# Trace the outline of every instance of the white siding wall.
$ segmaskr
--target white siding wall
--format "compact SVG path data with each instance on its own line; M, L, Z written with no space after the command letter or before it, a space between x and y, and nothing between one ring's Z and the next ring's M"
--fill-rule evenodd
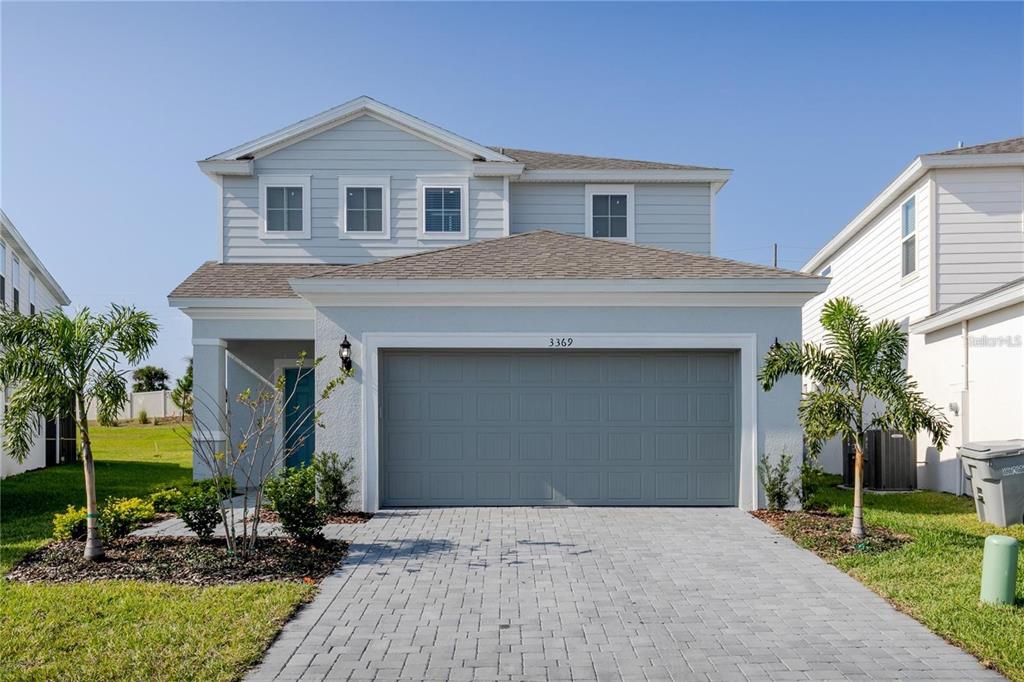
M711 251L711 187L706 183L673 183L669 184L635 184L635 242L639 244L705 254ZM517 233L540 229L548 229L579 235L585 234L585 183L537 183L513 182L510 186L511 233Z
M937 303L940 310L982 293L1024 275L1024 168L1002 169L962 169L937 171Z
M926 177L882 212L822 267L831 265L831 284L825 292L811 300L803 309L803 338L810 341L822 341L823 333L819 320L824 302L845 295L865 309L872 320L891 319L899 321L914 321L929 314L929 281L930 277L929 236L930 217L929 182ZM911 196L915 196L917 231L917 270L911 275L903 279L901 267L901 211L903 205Z
M258 228L258 177L224 177L224 262L306 262L357 263L460 243L454 240L418 240L417 175L473 175L471 161L369 116L363 116L258 159L255 163L256 175L311 175L312 238L260 240ZM339 179L340 175L391 176L391 240L339 239ZM504 190L502 178L471 178L469 197L469 235L472 240L502 236Z

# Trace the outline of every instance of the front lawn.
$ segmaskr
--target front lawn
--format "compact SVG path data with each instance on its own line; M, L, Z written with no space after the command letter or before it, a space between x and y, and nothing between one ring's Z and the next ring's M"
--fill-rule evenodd
M231 680L239 678L260 655L296 607L313 593L310 586L288 581L199 587L117 580L74 584L22 584L2 580L0 588L0 680L105 679L192 680ZM156 488L191 481L191 457L188 444L175 433L175 425L93 427L98 495L101 501L110 496L144 496ZM6 572L14 562L46 541L52 532L52 515L70 505L85 504L81 465L73 464L25 473L0 482L0 571Z
M839 555L821 551L820 543L812 537L801 538L798 530L787 532L799 543L819 550L825 557L940 635L994 666L1012 679L1024 682L1024 564L1018 568L1018 605L1014 608L979 605L980 571L985 536L993 534L1010 535L1024 542L1024 526L1018 525L1003 530L977 521L972 500L943 493L921 491L907 494L865 494L865 521L868 527L881 527L894 534L909 536L911 541L888 551L861 551ZM849 516L852 511L852 492L830 487L817 497L833 512Z

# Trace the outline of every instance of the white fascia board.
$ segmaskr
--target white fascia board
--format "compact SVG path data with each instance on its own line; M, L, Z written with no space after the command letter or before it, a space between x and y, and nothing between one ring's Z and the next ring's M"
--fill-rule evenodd
M622 182L626 183L645 182L699 182L720 183L719 188L727 182L732 174L732 170L682 170L648 169L632 170L628 169L612 170L552 169L548 170L524 170L518 181L523 182L592 182L597 183Z
M911 333L929 333L993 312L1024 301L1024 281L1013 286L998 290L964 305L960 305L910 324L909 329Z
M169 306L180 310L192 319L280 319L285 320L313 318L313 308L308 301L298 298L283 299L277 298L224 298L168 297Z
M449 148L460 150L465 155L491 161L515 163L515 160L491 149L368 97L363 96L208 158L207 160L231 160L246 156L258 157L309 136L323 131L361 115L371 115Z
M4 211L0 208L0 237L12 247L23 259L30 272L34 271L51 291L61 306L68 306L71 301L68 295L59 284L24 238Z
M821 249L800 269L805 273L814 273L830 258L860 232L875 217L931 170L940 169L997 167L1015 167L1024 166L1024 154L1007 154L924 155L916 158L852 220Z
M478 161L473 163L473 174L477 177L491 177L495 176L516 177L522 174L525 165L521 163L495 162L480 162Z
M196 162L202 172L209 176L252 176L254 173L254 162L251 160L221 160L201 160Z

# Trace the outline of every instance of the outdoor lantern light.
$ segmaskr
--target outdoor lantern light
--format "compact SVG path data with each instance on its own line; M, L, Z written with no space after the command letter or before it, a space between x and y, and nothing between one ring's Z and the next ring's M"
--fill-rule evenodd
M340 345L339 353L342 369L347 372L352 370L351 349L351 344L348 340L346 335L345 335Z
M777 336L771 346L772 350L777 350L782 347Z

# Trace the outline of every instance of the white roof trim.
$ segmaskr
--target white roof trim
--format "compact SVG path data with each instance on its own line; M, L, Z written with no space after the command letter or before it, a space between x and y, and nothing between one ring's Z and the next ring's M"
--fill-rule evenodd
M0 208L0 236L12 246L34 271L39 275L46 285L54 294L61 306L68 306L71 301L69 297L53 276L43 264L41 260L28 244L4 211Z
M719 183L719 188L731 177L732 171L728 170L664 169L619 169L597 170L573 169L545 169L543 170L525 170L517 181L522 182L593 182L597 183L610 182L702 182Z
M1024 301L1024 280L1008 287L999 288L968 303L955 306L911 324L909 328L912 333L928 333L942 329L952 325L984 315Z
M873 219L929 171L934 169L1024 166L1024 154L1018 153L1008 154L975 154L949 155L935 154L918 156L850 222L801 267L803 272L810 273L817 271L832 256L863 229Z
M205 159L205 161L225 161L236 160L242 157L259 157L363 115L370 115L470 158L478 157L488 161L515 163L515 160L486 147L368 97L362 96L316 115Z
M394 294L435 293L464 293L469 286L474 292L489 293L607 293L622 292L645 293L745 293L790 292L819 294L825 290L829 282L828 278L690 278L656 279L392 279L302 278L290 278L289 283L298 294L357 294L380 293Z

